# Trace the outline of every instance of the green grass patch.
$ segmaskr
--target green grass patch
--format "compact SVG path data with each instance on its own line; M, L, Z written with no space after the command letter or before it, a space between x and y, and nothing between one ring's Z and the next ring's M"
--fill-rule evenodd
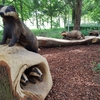
M48 37L57 38L62 38L62 36L60 35L63 30L67 30L63 28L54 28L52 29L34 29L32 30L35 35L38 36Z

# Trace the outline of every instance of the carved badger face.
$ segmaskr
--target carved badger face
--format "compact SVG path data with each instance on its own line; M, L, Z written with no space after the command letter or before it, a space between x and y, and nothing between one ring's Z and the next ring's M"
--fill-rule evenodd
M36 80L39 80L37 81L42 82L44 80L42 78L43 74L40 70L40 69L36 67L32 67L34 68L31 68L31 70L27 76L25 73L22 74L20 82L21 84L22 89L24 85L25 87L29 81L30 82L34 84L36 84Z
M98 30L94 30L89 32L89 36L99 36L99 34L100 34Z
M24 86L26 86L26 85L28 81L28 80L27 76L23 73L21 77L20 83Z
M0 16L3 17L11 16L16 18L16 14L18 16L14 6L6 6L0 5Z
M33 67L30 73L29 72L29 77L28 78L31 83L36 84L36 80L38 80L40 82L44 81L43 80L42 75L43 77L43 74L39 68L37 67Z
M41 77L43 75L41 71L38 69L40 68L34 67L33 66L32 70L29 75L32 76Z
M62 37L63 35L63 39L69 39L69 37L67 37L68 33L69 32L63 31L61 34Z

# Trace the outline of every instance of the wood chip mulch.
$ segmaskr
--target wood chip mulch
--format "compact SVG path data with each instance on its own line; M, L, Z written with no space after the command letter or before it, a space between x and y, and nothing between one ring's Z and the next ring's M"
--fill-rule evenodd
M63 47L47 48L41 48L41 50L39 53L45 57L46 57L49 64L50 69L53 81L53 86L51 90L45 100L100 100L100 72L95 71L94 69L100 61L100 44L93 44L91 45L76 45Z

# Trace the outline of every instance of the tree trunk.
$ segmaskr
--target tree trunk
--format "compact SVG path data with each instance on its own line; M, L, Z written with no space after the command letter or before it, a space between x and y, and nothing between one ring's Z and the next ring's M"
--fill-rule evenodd
M20 0L20 4L21 14L21 20L24 21L23 15L23 11L22 0Z
M73 8L72 11L72 25L74 23L75 17L75 8Z
M30 52L24 48L20 46L16 46L10 47L7 45L0 45L0 100L44 100L47 95L49 92L52 86L52 78L50 72L48 63L46 59L47 58L45 58L39 54L32 52ZM37 79L36 84L35 84L30 81L29 80L27 85L25 86L20 83L21 77L25 70L26 70L31 67L37 67L41 71L43 75L42 77L43 81L39 82Z
M5 0L2 0L2 4L5 4Z
M62 36L62 39L51 38L45 37L37 37L37 38L39 42L39 46L42 47L56 47L63 46L61 47L66 46L70 46L77 45L81 45L85 44L83 45L87 44L85 45L90 44L100 44L100 37L91 36L93 37L89 36L85 36L85 39L77 39L77 41L74 37L72 38L70 39L72 40L65 39L64 40Z
M36 17L36 22L37 30L39 28L38 17L37 11L35 11Z
M64 23L64 27L66 27L67 19L67 14L68 14L66 9L65 8L64 15L64 19L63 17Z
M82 4L82 0L76 0L75 15L74 25L73 29L76 30L80 30L80 26L81 16L81 12Z
M50 16L51 24L51 30L52 28L52 15Z

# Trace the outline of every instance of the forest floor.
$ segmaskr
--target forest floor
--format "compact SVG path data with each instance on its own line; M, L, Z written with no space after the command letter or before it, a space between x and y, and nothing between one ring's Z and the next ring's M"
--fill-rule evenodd
M100 100L100 72L95 71L94 68L100 61L100 44L95 44L91 45L79 45L62 47L48 48L41 48L41 50L39 53L44 56L47 60L49 64L50 69L53 81L53 86L51 90L47 96L45 100Z

